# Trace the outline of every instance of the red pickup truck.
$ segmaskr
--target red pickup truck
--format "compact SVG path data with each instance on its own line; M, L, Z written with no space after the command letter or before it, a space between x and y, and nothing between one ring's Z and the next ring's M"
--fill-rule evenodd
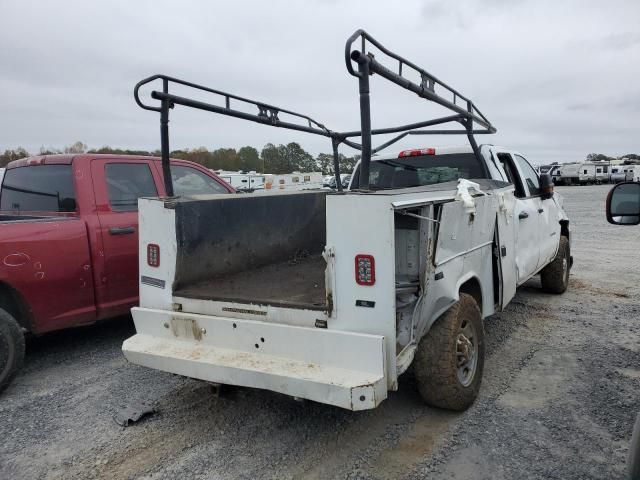
M69 327L90 324L102 319L127 314L138 302L138 227L137 198L144 196L161 196L165 194L160 159L140 156L83 154L31 157L11 162L7 167L0 191L0 392L4 389L21 365L24 355L24 333L40 334ZM217 193L235 193L234 189L206 168L188 161L172 160L171 168L175 194L183 196Z

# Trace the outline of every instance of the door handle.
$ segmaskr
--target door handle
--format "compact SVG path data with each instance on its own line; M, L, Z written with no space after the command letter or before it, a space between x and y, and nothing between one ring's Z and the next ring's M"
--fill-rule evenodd
M541 207L539 210L538 208L538 213L543 213L544 211L543 207L542 209Z
M135 233L135 227L131 226L127 226L129 227L113 227L109 229L109 234L112 235L124 235L131 234Z
M529 217L529 214L525 211L521 212L520 211L519 218L520 220L525 219Z

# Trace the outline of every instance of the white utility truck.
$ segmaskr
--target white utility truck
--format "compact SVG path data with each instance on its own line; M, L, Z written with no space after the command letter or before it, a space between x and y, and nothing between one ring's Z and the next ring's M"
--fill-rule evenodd
M337 181L340 186L337 149L341 143L362 150L362 159L354 170L349 191L272 192L260 195L172 197L171 175L164 176L169 198L140 198L140 306L132 310L137 333L122 344L129 362L210 382L265 389L353 410L375 409L398 384L398 377L413 364L420 393L429 405L457 410L466 409L478 395L484 363L484 318L504 308L515 294L517 286L540 273L543 290L561 294L567 288L571 263L568 219L549 176L539 176L521 154L495 146L475 144L474 134L496 132L471 101L410 62L392 53L360 29L347 42L345 53L348 71L360 80L361 131L337 133L306 116L169 77L156 75L140 82L134 92L140 107L161 112L163 157L168 158L168 108L179 104L269 125L326 136L332 140ZM368 81L374 73L454 112L451 116L385 129L371 129ZM373 153L405 136L443 132L429 128L453 121L464 128L448 131L468 136L469 147L413 149L371 158ZM224 107L168 93L172 82L224 97ZM160 78L163 88L150 94L161 106L141 102L138 89ZM374 150L370 142L375 135L396 133L396 137ZM403 65L397 74L377 62L385 55ZM255 116L231 107L231 101L252 104L259 109ZM401 73L419 72L423 83L415 85ZM436 92L436 88L453 94L451 100ZM351 49L356 39L361 50ZM376 57L366 48L375 47Z

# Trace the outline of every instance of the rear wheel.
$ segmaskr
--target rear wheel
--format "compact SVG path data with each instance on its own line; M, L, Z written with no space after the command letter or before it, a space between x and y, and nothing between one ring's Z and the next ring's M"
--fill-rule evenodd
M568 287L570 270L570 245L567 236L561 236L558 251L554 260L545 267L541 272L541 282L542 288L545 292L559 294L564 293Z
M467 294L460 294L460 300L438 319L419 343L414 360L414 371L420 394L427 404L436 407L459 411L467 409L474 401L479 393L484 363L484 330L480 310L474 298Z
M25 339L20 327L14 317L4 310L0 308L0 393L6 388L22 365L25 352Z

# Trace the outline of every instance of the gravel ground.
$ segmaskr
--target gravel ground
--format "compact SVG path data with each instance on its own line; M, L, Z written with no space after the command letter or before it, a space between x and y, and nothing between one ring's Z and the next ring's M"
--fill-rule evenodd
M638 245L639 228L606 225L603 208L607 186L559 188L572 221L574 266L569 291L560 297L541 293L538 278L521 288L507 310L486 320L487 355L484 380L479 400L465 413L450 413L423 406L411 375L402 376L399 389L375 411L354 413L314 403L298 403L283 395L248 389L229 389L216 398L204 383L127 364L120 353L121 342L134 332L128 317L92 327L52 334L29 341L25 368L0 399L0 478L133 478L156 479L320 478L549 479L624 479L624 465L634 417L640 410L640 253ZM118 427L111 418L119 408L141 399L155 403L159 412L127 428Z

